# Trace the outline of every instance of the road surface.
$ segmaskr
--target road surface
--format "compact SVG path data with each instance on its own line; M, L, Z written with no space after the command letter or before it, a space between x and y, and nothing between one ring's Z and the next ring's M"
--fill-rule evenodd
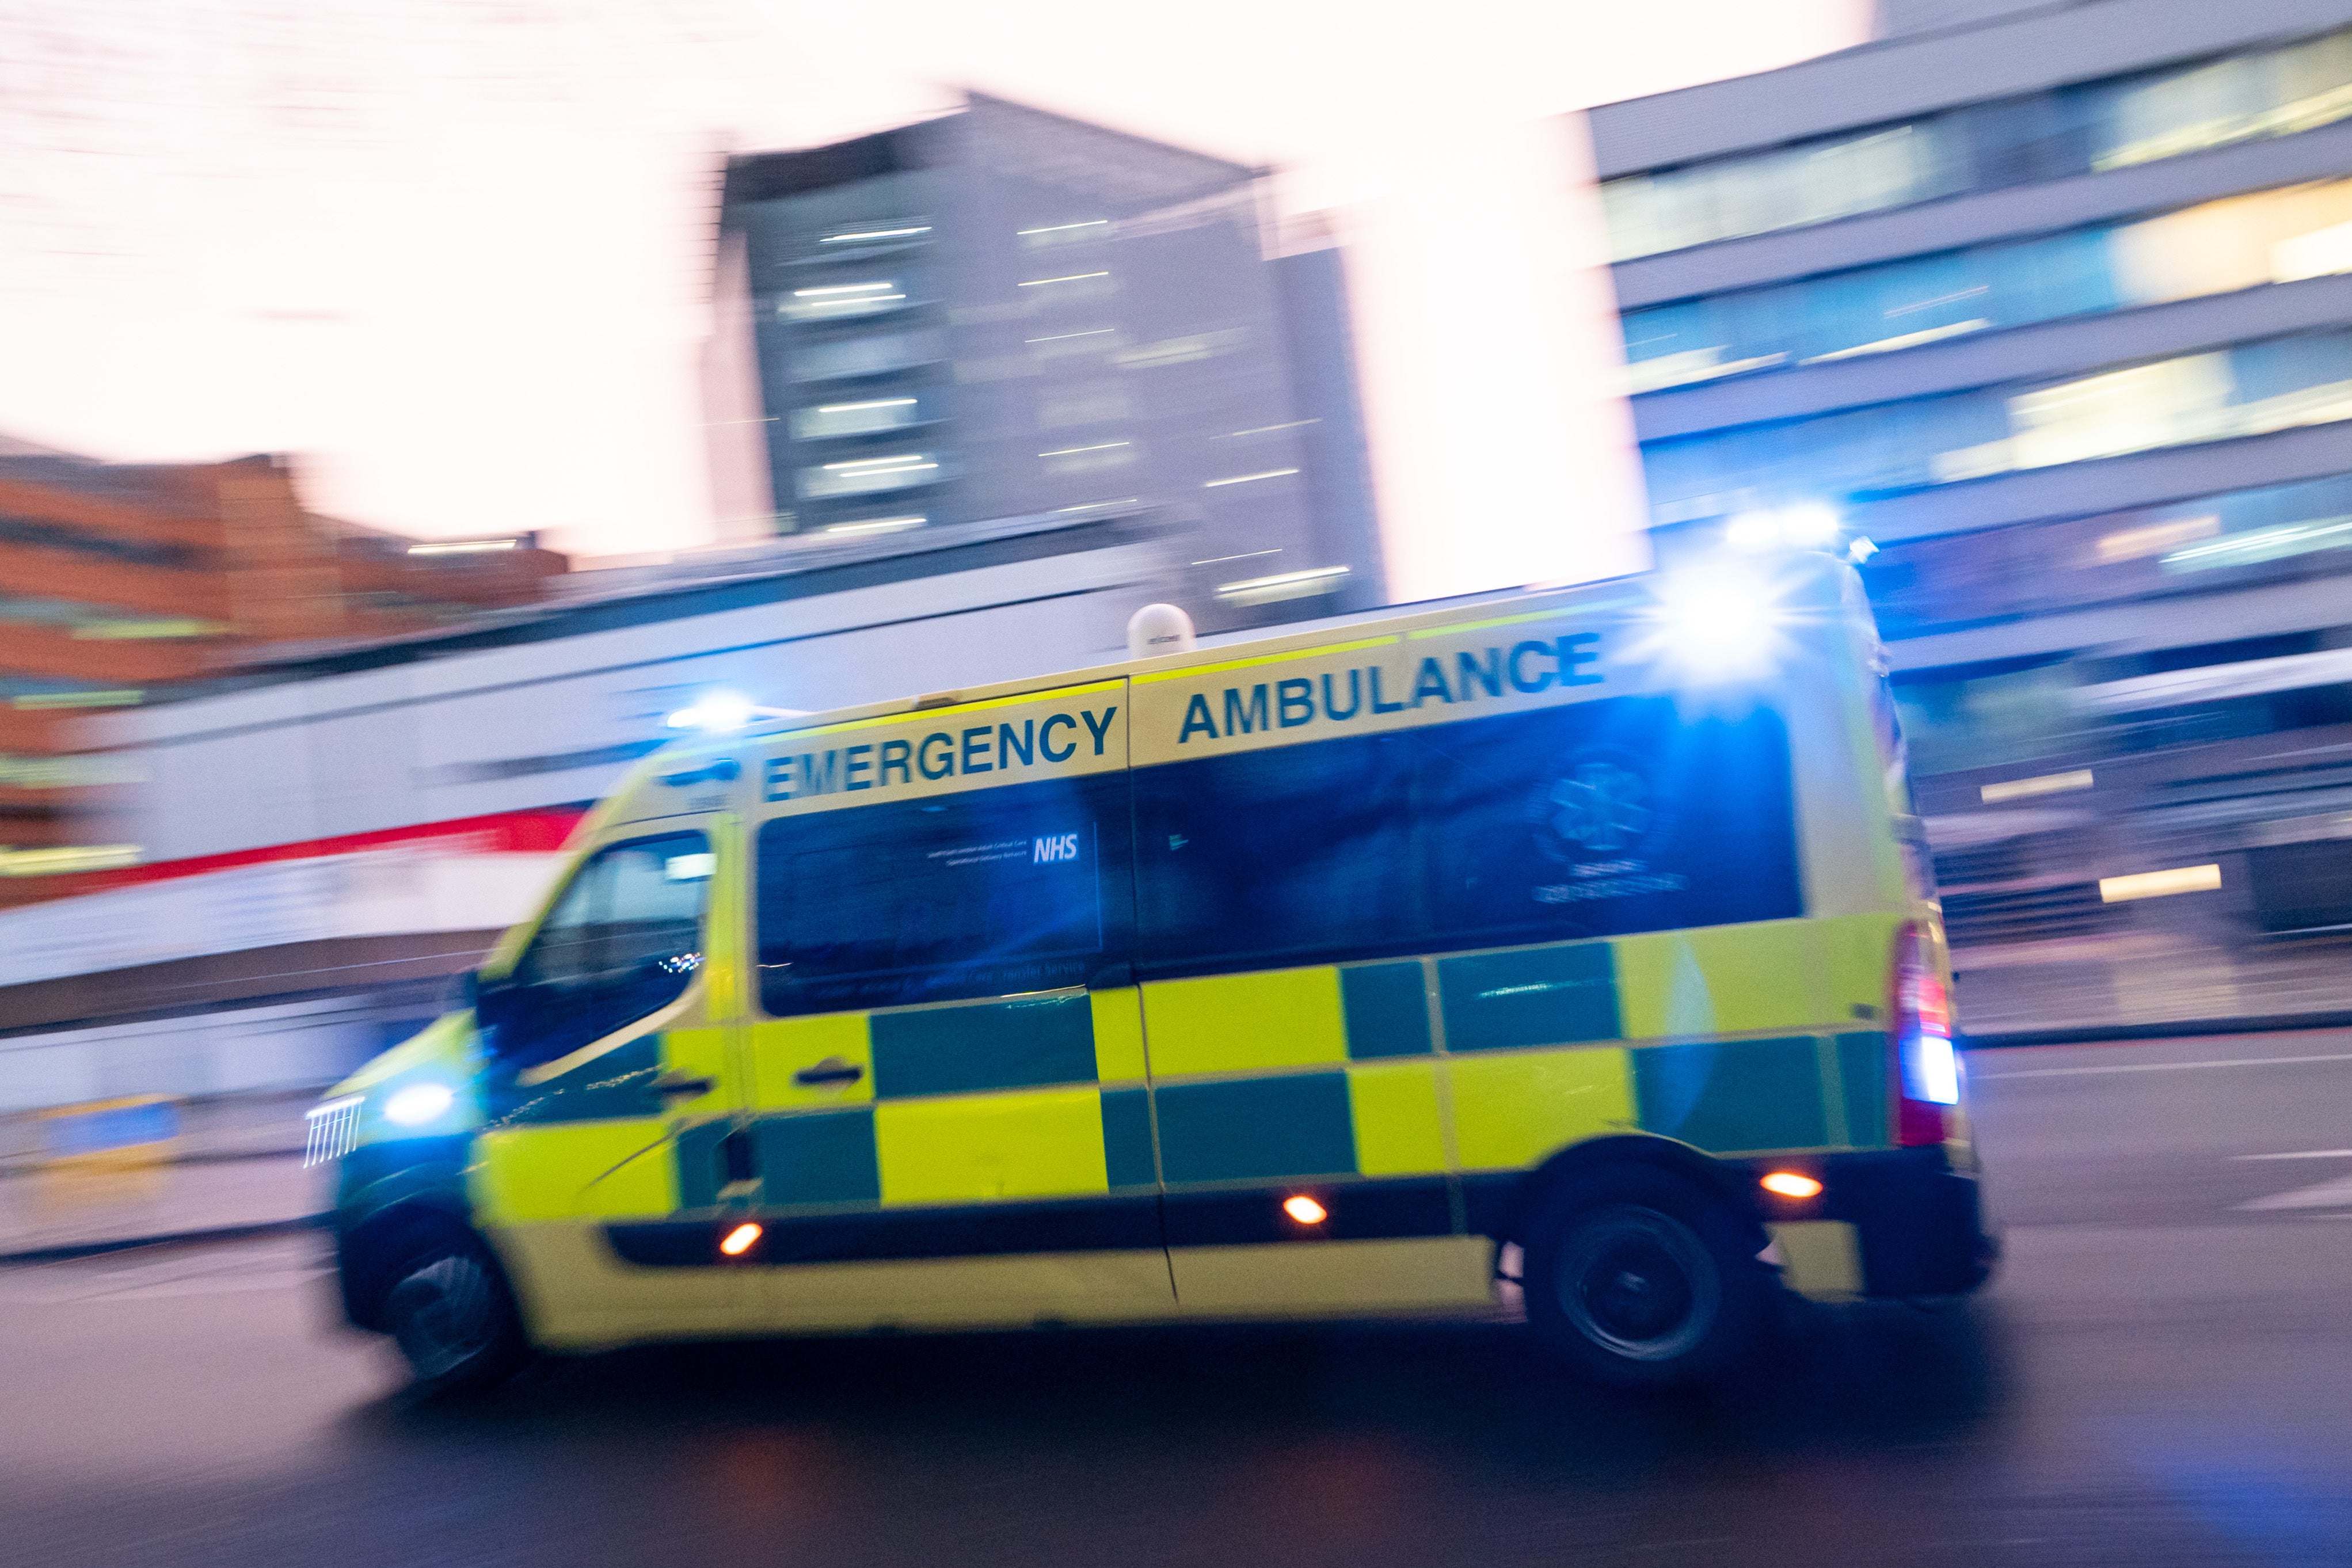
M2011 1253L1998 1282L1967 1309L1933 1314L1895 1304L1811 1315L1774 1363L1720 1394L1648 1404L1583 1391L1530 1363L1516 1328L1405 1326L898 1339L632 1352L544 1367L485 1403L446 1410L405 1402L383 1350L331 1330L311 1243L283 1241L0 1270L0 1564L446 1565L600 1563L933 1568L1259 1563L1354 1568L1553 1565L2352 1564L2352 1031L1985 1053L1971 1062L1979 1120Z

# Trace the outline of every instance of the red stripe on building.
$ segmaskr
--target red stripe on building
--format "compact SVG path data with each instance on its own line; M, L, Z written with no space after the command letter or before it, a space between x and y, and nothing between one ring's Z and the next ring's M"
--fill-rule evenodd
M383 848L428 847L462 853L551 852L562 848L588 810L586 806L560 806L492 815L341 836L83 874L80 891L161 881L245 866L304 859Z

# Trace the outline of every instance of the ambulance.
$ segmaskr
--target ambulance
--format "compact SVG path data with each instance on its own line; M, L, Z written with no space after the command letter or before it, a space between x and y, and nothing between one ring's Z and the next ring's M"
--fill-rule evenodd
M646 758L582 825L551 892L466 981L465 1005L339 1084L311 1114L312 1154L339 1163L334 1233L342 1310L355 1326L392 1336L427 1390L485 1385L539 1351L583 1352L648 1341L1074 1325L1524 1313L1528 1340L1598 1381L1642 1388L1715 1379L1759 1351L1783 1300L1950 1297L1979 1286L1991 1264L1953 1032L1946 944L1874 629L1853 570L1828 556L1790 554L1441 607L812 716L700 704L715 723Z

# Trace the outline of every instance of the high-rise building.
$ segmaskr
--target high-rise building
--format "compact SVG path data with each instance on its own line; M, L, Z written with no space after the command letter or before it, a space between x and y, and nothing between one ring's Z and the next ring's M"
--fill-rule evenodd
M1193 530L1181 595L1207 629L1377 604L1381 579L1336 252L1268 258L1257 170L975 94L963 111L832 146L730 158L726 168L717 270L722 316L750 330L749 410L715 408L717 428L761 430L764 471L721 488L734 533L876 533L1140 505L1164 510Z
M2340 0L1883 1L1874 42L1778 70L1603 107L1591 113L1643 467L1661 557L1835 523L1876 547L1864 569L1898 680L1931 810L2011 801L2000 782L2022 773L2061 782L2013 798L2042 815L1974 829L2008 847L1978 858L1989 894L1960 915L2019 912L2019 929L2109 922L2093 873L2137 854L2219 859L2225 908L2277 928L2264 854L2285 845L2308 862L2323 832L2278 798L2199 819L2161 817L2160 802L2260 790L2216 783L2287 731L2352 723L2352 6ZM2093 780L2123 803L2093 817L2062 796ZM2352 855L2331 902L2352 921Z

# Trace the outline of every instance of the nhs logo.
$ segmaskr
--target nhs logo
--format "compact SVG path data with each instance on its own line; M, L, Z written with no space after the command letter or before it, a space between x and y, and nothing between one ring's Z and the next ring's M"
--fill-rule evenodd
M1035 837L1033 846L1033 864L1075 861L1078 858L1078 834L1071 833L1056 836Z

